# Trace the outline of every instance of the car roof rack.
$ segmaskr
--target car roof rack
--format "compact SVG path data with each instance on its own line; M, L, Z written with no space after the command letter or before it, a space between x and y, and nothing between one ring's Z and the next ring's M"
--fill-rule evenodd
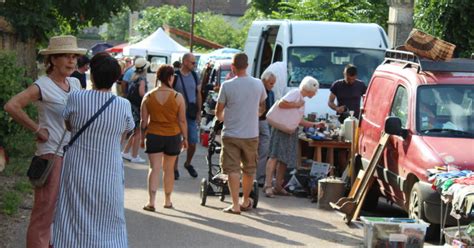
M451 72L469 72L474 73L474 59L468 59L456 58L449 61L436 61L425 59L421 59L415 54L411 52L399 50L386 50L385 55L385 59L383 64L394 62L404 63L406 65L402 68L411 67L412 65L417 66L417 74L421 71Z

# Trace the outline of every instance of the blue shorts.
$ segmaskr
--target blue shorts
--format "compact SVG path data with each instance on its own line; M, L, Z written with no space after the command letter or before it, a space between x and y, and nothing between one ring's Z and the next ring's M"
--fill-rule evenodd
M188 143L191 144L195 144L199 142L198 139L198 129L197 125L196 120L194 120L187 118L188 137Z

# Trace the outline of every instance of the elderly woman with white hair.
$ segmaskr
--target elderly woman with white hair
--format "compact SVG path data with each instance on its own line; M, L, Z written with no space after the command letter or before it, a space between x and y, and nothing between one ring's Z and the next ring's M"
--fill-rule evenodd
M296 131L291 134L286 133L277 129L272 129L270 144L270 151L269 158L266 165L266 173L265 184L263 189L266 196L269 197L274 197L274 195L290 195L283 187L284 176L287 168L294 168L297 160L297 152L298 134ZM295 108L302 110L301 113L304 113L304 108L305 102L302 98L306 97L311 98L316 95L319 85L318 81L314 77L307 76L302 81L298 89L291 90L276 103L279 107L284 109ZM302 114L299 125L306 127L323 127L325 123L319 122L311 122L306 120L305 121ZM272 188L272 178L276 168L276 184Z

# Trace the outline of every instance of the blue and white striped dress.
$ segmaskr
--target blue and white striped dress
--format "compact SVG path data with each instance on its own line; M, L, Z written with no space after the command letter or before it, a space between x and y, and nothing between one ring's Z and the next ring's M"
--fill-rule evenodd
M134 124L130 104L125 98L117 97L102 113L82 134L69 149L65 154L60 183L60 189L53 229L53 244L55 248L70 247L127 247L127 237L124 210L124 170L120 150L121 134L134 129ZM72 137L97 111L112 95L112 93L89 90L87 91L78 91L71 93L63 114L64 118L70 122L72 129Z

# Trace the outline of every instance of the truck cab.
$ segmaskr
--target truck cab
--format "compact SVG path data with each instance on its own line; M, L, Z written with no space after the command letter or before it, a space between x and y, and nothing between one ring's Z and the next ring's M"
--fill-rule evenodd
M385 31L376 24L360 24L336 22L306 21L278 20L267 20L265 21L254 21L249 30L244 50L249 58L249 65L247 71L249 75L259 78L265 69L271 64L278 61L285 62L287 69L286 77L281 80L277 79L276 89L283 89L282 92L275 92L277 97L282 96L290 89L297 87L305 76L313 76L320 82L320 88L318 94L307 102L305 112L306 114L315 112L320 115L336 113L326 105L330 94L329 89L334 81L343 78L343 70L346 64L351 63L358 67L358 78L367 84L374 70L383 60L385 51L389 46Z

